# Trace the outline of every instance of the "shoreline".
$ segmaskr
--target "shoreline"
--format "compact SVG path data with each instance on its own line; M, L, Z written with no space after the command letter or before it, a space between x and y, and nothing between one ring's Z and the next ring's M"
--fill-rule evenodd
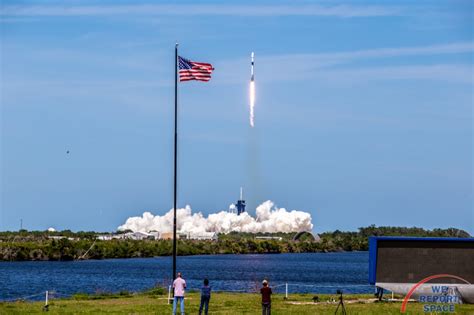
M369 252L367 251L360 250L348 251L343 251L330 251L310 252L274 253L229 253L207 254L200 254L180 255L176 257L196 257L203 256L201 257L212 256L227 256L231 255L242 256L248 256L255 255L253 256L273 255L283 255L306 254L323 254L346 253L358 253ZM74 259L75 260L0 260L0 263L21 262L21 263L32 262L59 262L57 263L66 262L94 261L119 260L146 259L165 258L172 258L172 255L159 255L161 256L139 257L124 257L102 258Z
M393 227L377 227L373 225L361 228L356 232L337 231L320 233L316 239L311 233L256 233L233 232L226 234L217 234L216 239L208 240L180 239L177 242L179 256L241 254L249 254L316 253L367 251L369 246L368 241L369 236L436 237L471 237L467 232L453 228L443 229L424 230L419 228ZM135 258L166 257L172 255L172 240L166 239L130 239L126 238L106 240L98 239L101 235L96 232L72 232L67 230L58 232L20 230L16 232L0 232L0 261L58 261L97 260L119 258Z

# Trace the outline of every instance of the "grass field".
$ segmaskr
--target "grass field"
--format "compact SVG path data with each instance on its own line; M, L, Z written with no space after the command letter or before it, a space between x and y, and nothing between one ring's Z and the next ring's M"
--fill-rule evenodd
M126 296L79 296L69 299L51 300L49 308L49 314L171 314L171 305L167 304L166 296L160 295L147 295L142 294ZM313 295L305 294L294 294L286 301L283 295L274 295L272 303L272 314L334 314L337 304L330 303L331 298L337 299L336 295L319 295L320 303L312 302ZM209 314L261 314L260 299L259 294L235 293L214 293L211 299ZM386 302L364 303L359 300L371 300L373 295L349 295L345 297L347 314L400 314L401 302ZM0 314L29 314L42 313L44 302L29 302L20 301L16 302L0 302ZM199 302L199 293L189 293L186 297L186 314L198 314ZM474 305L456 305L456 314L474 314ZM424 314L422 304L416 303L409 303L407 314Z

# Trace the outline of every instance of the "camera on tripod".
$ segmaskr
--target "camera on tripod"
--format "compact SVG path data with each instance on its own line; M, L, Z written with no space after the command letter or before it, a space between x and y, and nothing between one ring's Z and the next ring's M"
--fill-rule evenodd
M342 314L346 315L346 310L344 305L343 296L343 291L338 289L335 293L339 295L339 302L335 312L335 315L338 314L339 308L341 307Z

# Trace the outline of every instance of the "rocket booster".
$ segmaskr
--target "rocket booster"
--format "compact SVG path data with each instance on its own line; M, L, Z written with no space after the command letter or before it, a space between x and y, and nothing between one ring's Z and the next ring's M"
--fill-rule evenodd
M252 52L251 55L251 80L253 83L254 79L254 52Z

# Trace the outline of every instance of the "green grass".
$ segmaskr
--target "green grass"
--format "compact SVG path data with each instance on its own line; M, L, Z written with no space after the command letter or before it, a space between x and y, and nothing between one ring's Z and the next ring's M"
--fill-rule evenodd
M69 299L51 300L49 308L49 314L171 314L171 305L167 304L166 295L155 295L146 293L135 295L120 294L111 296L103 295L99 297L83 295L77 295L73 298ZM284 300L284 295L274 294L272 304L272 315L285 314L334 314L337 304L331 304L327 301L338 298L334 295L319 295L321 303L317 304L312 302L313 295L305 294L291 294L289 300ZM210 304L210 314L261 314L260 298L259 294L235 293L213 293ZM349 314L400 314L400 302L353 303L349 301L374 298L372 295L347 295L346 300L346 309ZM38 302L1 302L0 307L0 314L40 314L44 303ZM185 304L186 308L186 314L198 314L199 302L199 293L191 293L186 296ZM456 305L456 314L474 314L474 305ZM409 303L407 314L425 314L420 303Z

